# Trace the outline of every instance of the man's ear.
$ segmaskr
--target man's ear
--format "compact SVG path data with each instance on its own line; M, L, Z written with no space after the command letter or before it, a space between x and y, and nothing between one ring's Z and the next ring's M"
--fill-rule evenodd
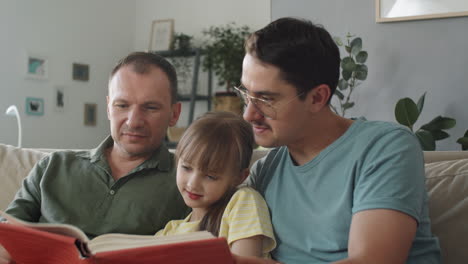
M313 88L307 95L307 100L311 103L309 104L311 112L317 112L324 108L323 107L327 105L328 99L332 96L330 87L324 83Z
M169 124L170 127L175 126L180 116L181 110L181 104L182 103L178 102L174 104L172 104L172 113L171 118Z
M108 120L110 120L109 104L109 96L106 96L106 103L107 101L106 108Z

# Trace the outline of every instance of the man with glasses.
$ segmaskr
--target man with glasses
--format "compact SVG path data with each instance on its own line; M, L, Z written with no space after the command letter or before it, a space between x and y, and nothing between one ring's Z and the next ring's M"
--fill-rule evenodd
M340 57L339 50L328 32L322 27L301 19L283 18L275 21L250 36L247 41L240 87L235 87L246 103L244 118L252 124L257 144L272 149L266 157L254 164L249 181L265 197L270 209L278 246L272 254L273 258L286 264L313 263L418 263L440 263L440 251L437 239L431 233L428 212L422 151L415 136L406 128L392 123L343 118L332 111L330 101L339 80Z

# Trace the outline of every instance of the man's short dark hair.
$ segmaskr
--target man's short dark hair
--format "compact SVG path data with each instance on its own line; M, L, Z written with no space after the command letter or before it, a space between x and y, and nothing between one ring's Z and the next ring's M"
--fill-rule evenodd
M131 66L134 72L140 74L146 74L151 71L151 66L161 69L166 75L170 82L171 102L173 103L177 102L177 76L176 71L172 64L163 57L159 55L153 53L145 52L133 52L124 58L120 60L111 72L110 79L114 76L119 69L125 66Z
M264 63L270 64L279 68L281 72L281 78L296 87L298 94L305 93L299 98L304 99L307 93L315 87L321 84L329 85L332 96L337 86L339 77L340 59L339 49L330 35L321 25L316 25L307 20L285 17L272 22L265 27L253 33L246 41L246 52L255 57ZM328 101L330 103L331 95Z

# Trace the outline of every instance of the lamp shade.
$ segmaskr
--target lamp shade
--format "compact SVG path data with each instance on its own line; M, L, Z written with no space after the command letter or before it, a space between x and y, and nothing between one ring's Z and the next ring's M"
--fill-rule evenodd
M21 120L20 115L18 109L16 105L12 105L8 107L5 113L8 116L12 116L16 117L18 125L18 147L21 147L22 143L22 131Z

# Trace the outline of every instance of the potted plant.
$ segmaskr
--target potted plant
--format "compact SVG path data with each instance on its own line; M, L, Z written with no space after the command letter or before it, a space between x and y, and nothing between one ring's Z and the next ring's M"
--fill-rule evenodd
M456 120L449 117L437 116L428 123L423 125L417 130L414 133L414 125L422 113L424 105L426 92L418 100L417 105L411 98L403 98L398 101L395 107L395 118L397 122L409 128L417 137L424 151L436 150L436 141L438 141L449 137L449 134L445 130L452 128L456 125ZM458 139L462 141L464 139Z
M338 106L336 107L332 105L332 109L338 114L344 117L347 110L353 107L355 103L351 99L352 93L361 82L367 79L368 68L365 64L369 53L362 49L362 39L347 32L345 45L338 36L334 38L336 44L340 47L344 46L347 55L341 59L340 68L341 66L341 77L339 80L337 89L335 91L334 95L336 95L339 102Z
M239 84L242 72L242 62L245 54L244 47L244 43L246 38L251 32L248 26L238 26L234 22L221 26L213 26L202 32L207 38L204 46L205 58L202 65L205 71L211 69L218 79L218 85L227 87L225 92L216 92L214 100L215 110L224 110L241 113L242 109L242 103L241 99L237 97L236 93L232 91L232 87Z

